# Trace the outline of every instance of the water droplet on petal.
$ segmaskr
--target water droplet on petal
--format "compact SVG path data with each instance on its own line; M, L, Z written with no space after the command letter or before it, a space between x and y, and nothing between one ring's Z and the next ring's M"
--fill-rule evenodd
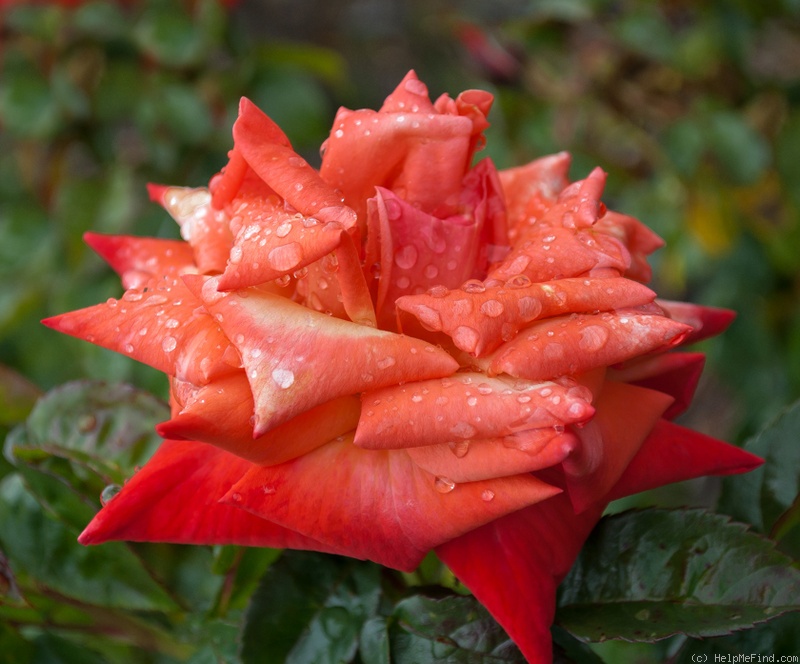
M453 454L458 458L462 458L465 457L469 450L470 444L468 440L463 440L461 441L452 441L448 443L448 445Z
M267 259L273 269L281 271L286 271L292 269L300 263L303 257L303 250L301 245L295 241L291 243L273 248L270 252Z
M480 340L480 335L478 331L468 326L459 326L453 331L452 338L457 347L469 353L474 353Z
M503 314L504 310L504 305L499 301L494 299L490 299L483 303L480 308L481 312L490 317L497 317Z
M431 288L427 291L430 296L436 298L440 298L444 297L449 293L449 289L443 285L436 285Z
M510 288L514 289L525 288L531 285L531 279L523 274L519 274L512 277L506 281L505 285Z
M275 231L275 235L280 238L286 237L292 230L292 223L287 221L281 224L277 227Z
M106 505L121 491L122 487L117 484L110 484L105 487L102 491L100 495L100 501L102 506Z
M580 339L578 345L582 350L592 352L600 350L607 343L609 336L608 330L604 327L597 325L592 325L582 329L580 333Z
M289 388L295 382L295 375L291 370L285 369L274 369L271 374L273 380L280 388L285 389Z
M533 320L539 316L542 310L542 306L539 300L533 297L526 296L519 299L517 304L520 315L525 321L529 321Z
M472 279L467 281L463 284L461 288L466 292L471 293L481 293L485 292L486 288L483 282L476 279Z
M414 245L407 245L396 252L394 258L396 265L402 269L411 269L416 264L418 257L418 251Z
M376 366L380 369L386 369L396 364L395 358L388 356L376 362Z
M450 492L454 490L456 485L453 481L448 478L441 476L437 476L434 483L434 486L437 491L444 494Z
M166 352L170 352L174 351L177 346L177 340L172 336L166 336L162 342L162 349Z
M441 317L438 311L425 305L417 305L414 309L414 313L423 326L424 326L431 331L441 331L443 328Z
M482 500L486 502L489 502L493 500L495 496L495 494L492 490L488 489L486 489L482 492L481 496Z

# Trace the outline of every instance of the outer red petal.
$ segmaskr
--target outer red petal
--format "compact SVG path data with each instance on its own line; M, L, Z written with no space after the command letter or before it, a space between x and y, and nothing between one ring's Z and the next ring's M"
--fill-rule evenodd
M657 300L658 305L663 309L668 316L692 327L692 332L683 340L682 344L690 344L721 334L735 319L736 313L731 310L688 303L662 300Z
M270 465L281 463L306 453L355 428L360 411L360 400L354 396L346 396L319 405L297 416L257 438L253 438L253 423L254 403L249 384L243 371L219 379L206 386L195 389L188 399L182 395L184 402L180 411L172 419L157 426L158 433L165 438L203 441L212 444L257 464Z
M478 282L467 283L464 288L451 291L438 287L427 293L402 297L397 300L397 309L417 318L426 329L443 332L452 338L455 345L465 352L481 357L495 350L535 320L571 313L606 311L642 305L653 301L656 293L636 282L621 278L595 279L574 278L534 284L528 278L519 276L502 286L488 287Z
M232 293L218 293L215 280L187 276L186 281L219 322L239 351L252 388L256 406L256 434L261 435L270 429L315 406L339 397L412 380L449 375L458 369L458 363L445 352L419 340L330 317L269 293L244 291Z
M229 491L224 500L315 539L345 547L349 556L369 559L391 567L412 571L432 547L510 512L550 497L560 491L528 474L455 486L444 478L437 479L416 466L404 451L364 451L352 444L352 437L347 436L281 466L255 467Z
M80 536L79 541L84 544L97 544L112 540L146 541L197 544L231 544L315 550L340 553L339 548L328 546L229 505L219 502L233 483L245 474L251 466L249 462L208 445L187 441L165 441L150 461L129 480L118 494L101 509Z
M672 352L663 354L635 359L615 369L610 370L609 379L630 383L665 393L673 397L674 401L664 413L664 419L673 419L685 411L690 404L700 377L705 361L705 356L701 353L689 353Z
M668 484L708 475L725 475L747 472L761 465L763 460L750 453L701 433L661 419L656 425L606 499L612 500Z
M570 381L535 383L523 380L514 381L488 377L482 374L459 374L451 378L418 381L404 385L395 385L363 394L362 412L355 438L357 445L371 449L400 448L467 440L508 436L533 429L551 429L588 420L595 412L589 402L592 393Z
M557 586L569 570L586 538L600 516L600 509L593 509L576 516L567 497L562 495L504 517L439 546L436 551L439 557L470 590L504 628L521 650L530 664L551 664L553 660L550 627L554 618Z

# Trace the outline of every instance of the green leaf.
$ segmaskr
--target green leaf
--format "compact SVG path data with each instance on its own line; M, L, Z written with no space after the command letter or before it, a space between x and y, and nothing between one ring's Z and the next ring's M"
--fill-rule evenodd
M97 547L82 547L76 540L76 532L47 515L24 487L18 476L11 474L0 483L0 547L5 553L15 574L24 576L63 595L88 604L133 609L155 610L176 610L176 605L142 568L141 564L122 543L112 543Z
M362 661L372 664L391 664L390 644L387 619L382 616L376 616L364 622L361 630L359 651Z
M268 569L247 610L243 632L241 657L244 664L302 664L309 662L336 664L352 660L357 650L359 635L365 621L376 615L381 595L379 566L371 564L308 552L288 552Z
M796 614L786 614L754 628L723 637L698 640L688 640L675 658L671 660L675 664L688 664L707 661L747 662L745 658L734 659L736 655L746 655L750 656L754 653L759 653L765 656L776 654L775 661L780 661L779 656L800 654L800 630L797 629L798 619ZM715 656L722 658L715 660ZM768 661L765 657L762 661Z
M635 641L651 641L679 633L695 636L714 636L745 628L785 612L800 609L800 572L789 558L775 549L773 543L722 516L699 510L674 510L650 509L624 513L603 519L593 533L560 590L558 622L580 639L592 641L620 638Z
M782 516L796 501L800 487L800 445L796 444L800 436L800 401L781 414L758 434L745 443L744 448L765 459L765 464L759 468L742 476L725 478L718 508L722 512L731 515L734 519L752 524L757 531L768 534L775 528L779 521L787 518Z
M76 381L55 388L39 401L28 418L21 433L13 438L13 444L7 446L6 455L13 461L23 461L33 465L39 464L51 456L61 457L105 475L107 482L122 482L134 469L135 465L144 462L161 442L154 430L155 424L168 418L168 408L162 402L145 392L127 385L110 385L102 382Z
M392 660L398 664L439 663L455 664L459 663L480 664L524 663L524 659L517 647L481 604L472 597L458 596L436 599L416 594L398 603L392 616L394 622L390 629Z

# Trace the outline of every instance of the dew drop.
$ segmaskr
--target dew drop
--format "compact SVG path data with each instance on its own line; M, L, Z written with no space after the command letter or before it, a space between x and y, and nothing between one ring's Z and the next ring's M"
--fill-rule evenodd
M394 260L397 266L403 269L409 269L413 268L417 261L418 257L418 251L414 245L407 245L397 251L394 256Z
M173 318L169 318L165 323L165 327L169 329L173 329L178 328L180 324L178 320Z
M505 285L510 288L515 289L525 288L531 285L531 279L523 274L519 274L512 277L506 281Z
M579 346L582 350L590 352L598 351L606 345L610 334L606 328L598 325L592 325L582 329L580 333Z
M423 326L424 326L431 331L441 331L443 328L441 317L438 311L425 305L417 305L414 309L414 313Z
M456 485L453 481L446 477L441 476L437 476L434 483L434 486L437 491L444 494L449 493L454 490Z
M271 374L273 380L280 388L285 389L289 388L295 382L295 375L291 370L285 369L274 369Z
M504 310L504 305L499 301L494 299L490 299L483 303L480 308L481 312L490 317L497 317L503 314Z
M466 401L468 406L472 407L476 406L478 402L478 398L475 396L469 396Z
M276 237L282 238L286 237L292 230L292 223L287 221L281 224L276 228L275 233Z
M276 270L283 271L290 270L299 264L303 257L303 250L300 244L296 242L291 243L273 248L270 252L267 259L272 268Z
M387 369L395 365L396 361L393 357L387 356L376 363L377 367L382 370Z
M122 487L117 484L110 484L105 487L102 491L100 495L100 502L102 506L106 505L121 491Z
M482 500L486 502L489 502L493 500L495 496L495 494L492 490L488 489L486 489L482 492L481 496Z
M466 352L470 353L474 353L480 340L480 335L478 331L468 326L459 326L453 331L452 338L457 347Z
M448 446L451 451L457 458L461 458L465 457L469 450L470 444L469 440L463 440L461 441L452 441L448 443Z
M465 292L472 293L481 293L485 292L486 288L483 282L476 279L472 279L465 282L461 287Z
M174 351L177 346L177 340L172 336L166 336L162 342L162 349L166 352L170 352Z

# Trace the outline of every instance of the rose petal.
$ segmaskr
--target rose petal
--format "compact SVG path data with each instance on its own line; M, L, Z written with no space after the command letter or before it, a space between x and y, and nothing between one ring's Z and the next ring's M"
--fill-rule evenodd
M497 249L505 234L504 211L495 172L490 162L484 160L474 168L465 179L465 186L460 214L441 219L425 212L402 200L390 191L380 188L374 201L369 201L367 225L370 232L377 236L368 245L367 264L376 264L380 266L377 299L380 327L393 330L396 325L395 301L404 294L422 292L434 286L438 288L455 288L471 278L482 276L488 267L490 249ZM377 256L374 247L380 247Z
M229 341L215 321L200 307L200 303L177 276L150 280L145 287L128 289L120 300L110 299L104 303L45 319L42 323L54 329L129 356L171 376L199 385L205 384L214 378L231 372L240 366L238 358Z
M601 515L597 508L576 516L567 496L556 496L533 507L520 510L440 545L436 550L438 556L489 611L519 647L529 664L551 664L553 660L550 628L554 618L557 586L569 570L588 535Z
M607 366L657 350L664 350L680 343L690 330L687 326L660 315L644 314L631 309L597 314L573 314L568 317L555 317L535 323L520 333L516 338L502 346L489 356L491 374L504 373L532 380L539 380L555 376L578 374L598 367Z
M351 436L346 436L282 466L254 467L228 491L225 501L320 541L346 545L348 556L368 559L390 567L412 571L432 547L510 512L549 498L560 491L528 474L455 486L445 478L436 478L417 467L404 451L365 451L353 445Z
M354 227L356 220L355 212L342 205L342 196L334 191L307 162L293 151L289 145L275 138L279 130L273 132L274 123L250 101L245 98L240 101L239 116L233 127L234 142L237 150L257 175L272 189L304 216L315 217L324 222L335 221L347 229Z
M555 428L530 430L504 438L467 440L405 449L412 460L421 468L435 475L444 476L457 483L503 477L540 470L560 464L579 446L578 440L572 432L560 433Z
M443 332L452 338L455 345L465 352L481 357L497 349L503 342L514 338L517 333L533 321L569 313L584 313L639 306L653 301L656 293L636 282L624 278L592 279L573 278L534 284L526 277L519 275L502 286L488 287L479 282L468 282L462 289L450 291L439 287L426 294L404 296L397 299L397 308L402 312L415 316L426 329Z
M532 224L532 220L541 219L556 201L559 195L569 184L568 174L571 161L570 155L564 151L556 154L540 158L522 166L502 170L498 172L505 198L509 222L509 238L515 243Z
M462 179L470 164L478 135L485 126L485 118L481 114L480 105L463 103L446 114L432 111L426 92L412 71L389 99L387 108L395 108L410 95L418 97L408 108L395 112L340 109L334 122L333 130L326 142L320 172L324 180L343 193L347 204L357 211L359 218L363 220L366 209L365 201L372 196L376 186L385 187L426 212L442 217L453 213L458 202Z
M251 467L251 463L209 445L186 441L165 441L156 453L97 514L79 537L81 544L97 544L113 540L168 542L183 544L230 544L313 550L340 554L342 549L326 545L219 501L232 485Z
M194 390L192 395L182 395L182 408L172 419L157 426L156 430L162 437L183 440L195 440L212 444L256 464L269 465L279 464L306 453L355 428L360 412L360 400L354 396L345 396L316 406L255 439L253 433L254 402L248 381L243 371L226 376Z
M606 499L612 500L668 484L708 475L726 475L747 472L756 468L763 463L762 459L746 451L703 434L662 419L656 424L638 452Z
M635 359L615 369L610 370L609 379L629 383L659 391L669 395L675 400L662 415L666 419L673 419L684 412L690 404L705 363L705 356L701 353L685 353L672 352L664 354Z
M325 256L336 248L342 235L342 226L336 222L324 223L313 217L306 217L301 214L291 214L282 209L270 208L252 201L242 214L247 216L243 226L237 234L230 253L230 258L219 281L219 290L233 290L262 284L296 272Z
M185 242L165 239L119 235L105 235L93 233L84 233L84 241L107 262L121 278L124 288L140 288L152 278L169 273L179 274L195 271L192 248Z
M364 393L362 411L355 437L355 444L368 449L401 448L481 438L503 437L531 429L550 429L588 420L594 411L588 400L592 395L573 383L514 381L466 373L449 378L419 381L403 385L396 385Z
M672 398L660 392L626 384L606 381L595 403L596 415L587 426L575 431L581 442L563 463L569 495L576 513L582 512L592 505L601 502L623 473L661 416L672 402Z
M736 317L736 312L727 309L711 307L689 303L669 301L658 299L657 303L670 318L690 326L693 330L681 343L688 345L715 336L726 330Z
M188 276L186 282L219 322L239 351L254 394L256 406L256 435L261 435L270 429L317 405L339 397L409 380L449 375L459 368L457 362L446 353L422 341L326 316L273 294L255 291L221 293L216 290L216 280Z
M595 225L596 229L613 236L620 240L630 252L631 264L625 275L632 279L645 283L651 279L652 271L647 261L647 256L664 245L664 241L654 232L635 218L609 210L606 214L597 221Z
M224 269L233 241L227 214L211 206L211 193L206 188L162 187L159 191L158 201L181 227L181 235L192 247L199 272L219 272Z

